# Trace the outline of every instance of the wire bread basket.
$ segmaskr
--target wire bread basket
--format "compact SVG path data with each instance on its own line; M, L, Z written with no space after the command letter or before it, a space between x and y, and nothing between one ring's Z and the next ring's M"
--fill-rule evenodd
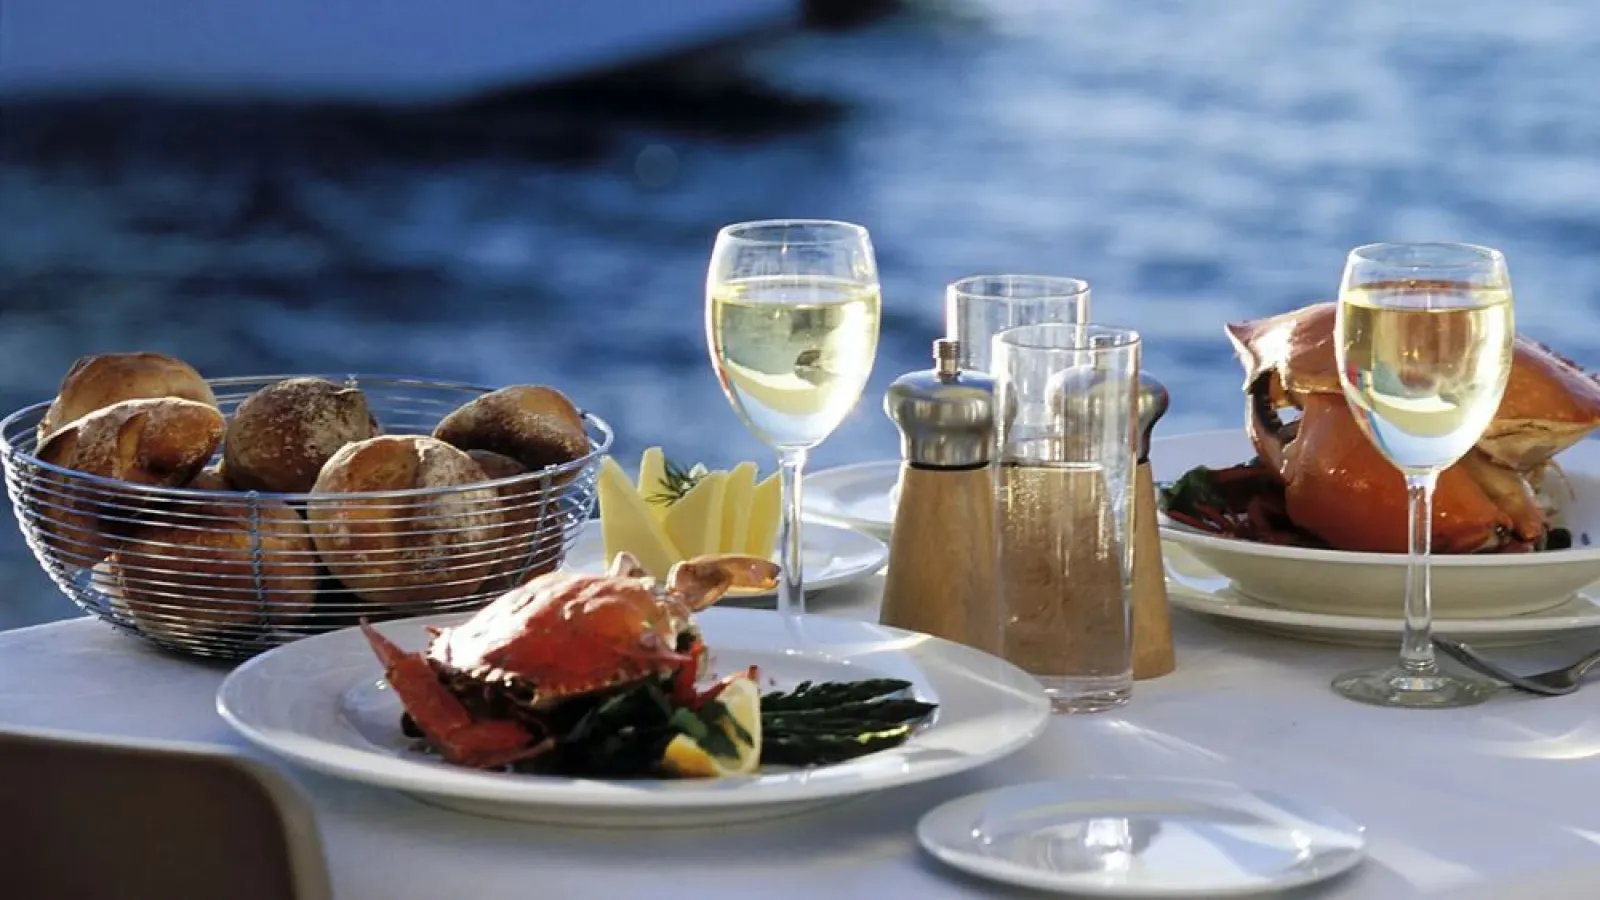
M237 660L305 636L354 625L363 616L371 621L477 609L515 585L559 566L594 510L599 463L612 444L612 430L601 418L582 413L591 450L580 459L525 474L467 485L378 492L295 494L157 487L90 475L43 462L35 456L37 427L50 404L44 401L0 419L0 446L8 491L21 532L38 563L80 609L170 651ZM327 380L362 390L385 435L430 435L443 416L492 389L480 386L384 376L324 375ZM257 390L292 376L208 379L225 416Z

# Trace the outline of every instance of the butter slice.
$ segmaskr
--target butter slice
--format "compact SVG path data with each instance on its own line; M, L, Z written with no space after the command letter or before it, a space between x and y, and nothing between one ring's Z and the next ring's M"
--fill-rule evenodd
M597 479L602 535L607 567L618 553L626 551L634 555L649 574L657 578L664 578L681 556L652 510L639 494L635 486L614 459L608 456L601 463Z
M664 519L668 504L655 502L650 498L664 491L665 467L664 450L659 446L652 446L643 452L639 466L638 493L646 502L657 521Z
M743 553L770 558L775 554L780 521L781 487L778 473L774 473L754 487L749 508L749 521Z
M718 471L709 473L700 478L692 488L668 508L662 523L668 537L684 558L721 552L723 508L727 473Z
M719 552L730 553L744 553L749 530L751 507L755 485L756 465L752 462L743 462L736 466L728 475L724 494L722 520L722 531Z

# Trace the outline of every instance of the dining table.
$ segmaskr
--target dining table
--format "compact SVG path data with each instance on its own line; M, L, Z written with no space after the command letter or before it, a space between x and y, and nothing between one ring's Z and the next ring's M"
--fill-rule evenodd
M282 768L310 798L337 898L353 900L466 896L492 898L716 898L745 896L772 899L1043 897L961 874L920 850L914 833L920 816L947 800L984 789L1050 779L1110 775L1222 780L1332 807L1366 827L1367 859L1349 873L1278 896L1297 898L1600 898L1600 685L1556 698L1502 692L1481 706L1443 710L1401 710L1360 705L1334 695L1328 683L1339 672L1392 659L1396 648L1342 646L1252 632L1174 609L1177 668L1165 676L1139 682L1126 706L1094 715L1055 715L1039 738L1008 757L956 776L854 797L840 804L768 820L712 827L574 828L482 818L436 808L402 793L346 782L294 767L246 744L217 713L215 695L231 664L174 655L87 616L0 632L0 726L56 729L110 739L165 739L241 750ZM883 585L882 573L810 597L808 614L875 619ZM1598 639L1592 635L1493 653L1512 666L1535 667L1573 659Z

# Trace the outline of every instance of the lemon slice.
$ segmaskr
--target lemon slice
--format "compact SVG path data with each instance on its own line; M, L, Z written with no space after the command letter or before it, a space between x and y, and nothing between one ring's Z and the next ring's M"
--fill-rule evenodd
M723 721L714 726L722 728L738 752L733 758L715 756L689 735L681 734L673 738L664 751L662 765L667 772L682 777L723 777L753 773L759 768L761 740L760 693L758 685L745 674L729 676L724 688L716 698L726 709L732 722ZM742 728L749 741L744 740L737 728Z

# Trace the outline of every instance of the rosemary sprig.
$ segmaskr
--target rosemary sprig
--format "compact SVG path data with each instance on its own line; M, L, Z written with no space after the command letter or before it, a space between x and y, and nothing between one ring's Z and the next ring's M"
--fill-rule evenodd
M703 464L698 464L686 470L676 465L670 460L663 460L663 476L659 480L660 490L647 497L647 501L659 505L668 506L683 498L708 472Z

